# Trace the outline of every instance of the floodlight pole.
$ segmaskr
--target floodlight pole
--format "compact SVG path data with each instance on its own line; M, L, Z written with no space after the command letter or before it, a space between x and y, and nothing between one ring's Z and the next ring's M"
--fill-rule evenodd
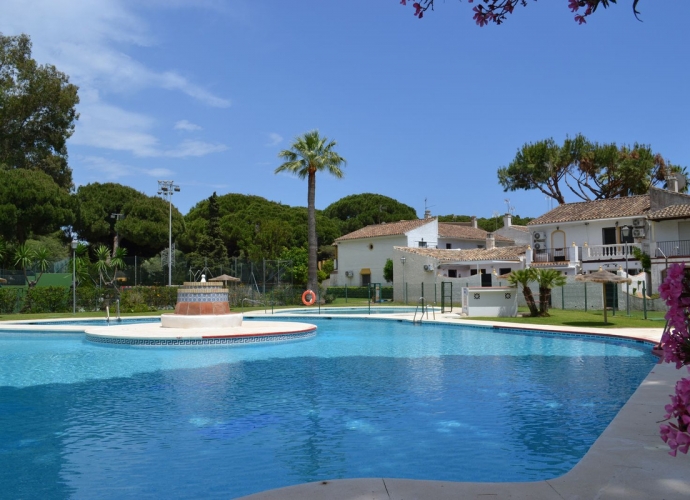
M169 281L168 285L172 287L172 221L172 197L175 192L180 192L180 187L174 184L174 181L170 180L158 180L158 195L161 195L169 201L169 245L168 249L169 251L168 255Z
M73 251L73 280L72 284L73 290L73 314L76 314L76 250L78 246L78 241L74 238L71 243L71 247Z

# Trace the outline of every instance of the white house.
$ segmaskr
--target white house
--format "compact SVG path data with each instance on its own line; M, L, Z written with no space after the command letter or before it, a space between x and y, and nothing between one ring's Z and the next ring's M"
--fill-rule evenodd
M387 260L392 257L393 246L436 247L438 239L438 222L436 218L422 219L370 225L336 239L334 243L336 250L335 270L331 275L331 286L364 286L370 283L385 283L383 276L383 269Z
M466 286L505 286L507 283L505 275L516 269L523 269L528 266L529 259L527 254L531 251L528 246L509 246L497 247L493 245L491 233L488 234L486 248L480 248L461 250L400 247L395 247L393 260L394 270L394 300L407 302L416 300L419 296L425 296L429 302L441 303L440 295L450 295L450 290L454 289L453 296L459 301L459 290Z
M651 292L655 292L665 275L665 269L669 263L690 259L690 196L669 190L650 188L649 194L642 195L564 204L531 221L528 225L531 231L533 255L531 266L557 269L568 275L593 272L601 268L613 271L620 269L627 270L633 275L641 271L641 265L632 252L632 248L636 247L651 257Z
M330 286L364 286L370 283L384 283L383 270L387 260L393 258L393 247L403 247L435 249L439 248L456 250L485 248L487 240L487 232L476 226L476 218L470 223L439 223L437 218L432 217L427 213L427 217L423 219L371 225L345 235L335 240L336 254L335 269L330 278ZM512 245L513 241L500 235L491 244L495 246L505 246Z

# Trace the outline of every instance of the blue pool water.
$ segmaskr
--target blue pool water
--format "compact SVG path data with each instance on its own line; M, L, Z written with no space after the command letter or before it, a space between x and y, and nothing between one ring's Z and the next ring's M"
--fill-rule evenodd
M326 479L362 477L391 477L464 481L531 481L561 476L577 463L656 363L647 346L640 343L426 324L417 326L399 322L312 318L319 328L316 338L298 342L225 348L141 348L105 346L88 343L80 334L0 334L0 489L2 498L100 498L231 498L271 488Z

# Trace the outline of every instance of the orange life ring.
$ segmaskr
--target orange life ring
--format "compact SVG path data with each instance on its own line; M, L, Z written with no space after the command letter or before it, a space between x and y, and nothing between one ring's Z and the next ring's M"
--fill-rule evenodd
M309 306L313 305L316 301L316 297L313 291L311 290L306 290L302 295L302 301L304 305ZM308 296L311 298L307 299L307 297Z

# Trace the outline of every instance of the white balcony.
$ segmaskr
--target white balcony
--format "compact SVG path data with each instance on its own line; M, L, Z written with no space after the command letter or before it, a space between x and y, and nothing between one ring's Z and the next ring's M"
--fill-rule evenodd
M637 243L620 243L622 244L604 245L595 245L582 247L582 261L597 260L624 261L627 253L629 259L634 257L632 252L632 248L637 248L641 250L641 245Z

